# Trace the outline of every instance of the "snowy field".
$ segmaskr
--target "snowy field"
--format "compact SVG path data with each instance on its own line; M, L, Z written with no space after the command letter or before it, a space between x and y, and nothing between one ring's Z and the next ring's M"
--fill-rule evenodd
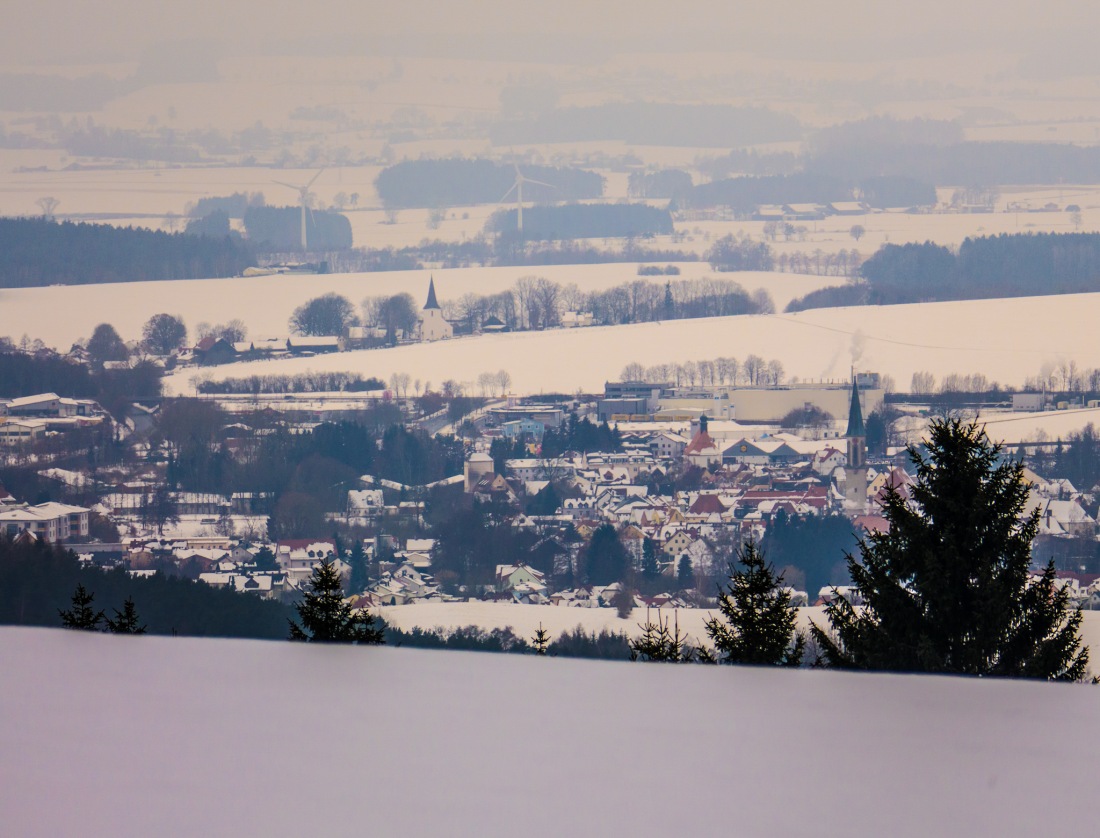
M166 312L181 316L190 329L202 321L216 323L239 317L247 326L251 337L287 335L290 314L302 303L327 291L345 295L357 308L365 297L409 292L420 307L426 299L430 275L434 277L439 300L444 303L472 292L484 296L510 289L523 276L542 276L564 286L572 283L587 292L641 280L662 284L665 279L682 280L710 276L737 282L750 292L760 288L767 290L780 311L793 298L838 282L837 278L763 272L715 273L707 263L681 263L679 277L638 277L636 262L608 264L486 268L315 275L292 275L158 282L121 283L22 289L0 289L0 333L17 339L24 333L64 351L80 338L87 338L99 322L111 322L124 340L140 340L142 325L155 313Z
M1074 359L1082 369L1100 365L1094 324L1100 321L1100 294L1089 294L892 306L821 309L790 315L728 317L527 333L509 333L281 361L260 361L222 366L202 373L213 378L274 373L292 374L312 370L349 370L386 378L398 371L437 384L447 379L473 383L481 372L504 368L511 374L515 393L601 391L605 380L616 380L626 363L649 365L732 356L742 359L751 353L781 361L790 380L846 379L851 364L893 376L899 387L907 387L915 371L930 371L939 379L949 373L984 373L989 380L1017 386L1044 364ZM189 394L197 370L182 370L166 380L170 392Z
M630 637L638 636L647 617L646 609L635 609L627 619L621 619L614 608L582 608L495 603L475 601L469 602L435 603L382 607L379 612L389 624L406 631L415 627L429 630L437 628L451 629L472 625L485 629L510 628L519 636L530 641L541 624L555 640L563 632L581 626L589 633L599 633L605 630L615 633L625 632ZM674 613L681 632L696 642L706 641L704 622L716 612L703 609L680 609ZM1093 673L1100 673L1100 611L1085 611L1081 635L1089 648ZM799 627L808 631L811 622L823 627L827 626L827 620L822 607L799 608ZM666 610L649 612L651 619L667 618L671 627L673 623L673 612Z
M1100 707L1091 688L1026 682L717 667L683 667L404 649L321 648L272 642L89 635L55 630L0 627L0 777L0 805L6 834L24 836L273 835L682 836L721 835L1092 835L1091 818L1066 800L1089 800L1093 790L1095 760L1087 744L1100 730Z

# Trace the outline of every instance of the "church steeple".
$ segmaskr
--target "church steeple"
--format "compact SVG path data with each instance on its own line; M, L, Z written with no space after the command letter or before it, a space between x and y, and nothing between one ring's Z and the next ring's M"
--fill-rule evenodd
M851 397L848 425L845 435L847 439L847 461L845 469L845 507L851 511L859 513L866 509L867 497L866 431L859 398L859 390L855 375L853 370Z
M437 301L434 285L434 275L430 279L428 294L426 304L425 302L424 310L435 309L441 309Z
M866 431L859 398L858 384L855 376L853 372L851 398L848 425L845 436L849 438L856 437L862 438L866 437Z

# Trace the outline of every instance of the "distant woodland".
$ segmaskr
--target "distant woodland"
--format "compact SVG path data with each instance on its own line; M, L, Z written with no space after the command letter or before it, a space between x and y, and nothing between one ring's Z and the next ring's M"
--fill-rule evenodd
M244 213L244 222L250 244L258 253L279 253L301 251L301 207L249 206ZM306 238L310 252L345 250L352 247L353 240L350 221L340 213L313 209L306 214Z
M487 160L454 158L450 159L405 161L384 169L378 176L375 185L379 196L386 208L435 208L500 202L516 181L516 169L512 166ZM581 200L602 197L604 182L601 175L576 168L523 165L520 170L525 178L531 178L523 186L525 202ZM542 181L550 187L533 182ZM514 192L508 199L515 200Z
M930 241L922 244L885 245L861 266L863 282L816 291L790 304L789 311L830 306L869 304L876 305L937 301L1050 295L1100 291L1100 233L1055 234L1030 233L966 239L956 252Z
M2 218L0 224L0 287L29 287L56 284L76 284L225 277L238 275L254 261L248 244L226 237L219 238L81 223L57 222L42 218Z
M522 238L526 240L559 240L587 238L628 237L668 235L674 232L672 217L668 209L652 207L644 204L617 204L570 204L550 206L532 206L524 209ZM495 212L486 223L486 231L517 236L517 210L509 209Z
M872 207L883 208L926 206L937 203L934 182L918 180L904 175L874 176L858 180L808 171L784 175L734 177L696 186L681 197L687 204L697 207L727 206L740 215L749 215L762 205L780 205L792 203L826 203L851 200L857 196Z

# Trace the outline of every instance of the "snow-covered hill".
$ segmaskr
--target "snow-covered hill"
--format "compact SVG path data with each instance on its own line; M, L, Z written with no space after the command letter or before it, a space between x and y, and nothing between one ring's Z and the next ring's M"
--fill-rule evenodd
M707 263L680 263L681 273L678 277L638 277L636 263L405 271L345 274L268 276L264 277L100 284L38 288L0 289L0 334L18 339L24 334L66 351L75 340L89 337L97 323L112 323L124 340L139 340L144 322L159 311L181 316L192 330L199 322L220 323L237 317L245 323L252 337L287 334L289 316L302 302L327 292L345 295L357 308L365 297L409 292L420 306L425 302L430 276L434 276L439 299L443 303L470 293L486 295L510 289L521 276L542 276L564 286L573 283L583 291L601 290L641 279L656 283L713 276L737 282L750 292L762 287L770 293L779 311L793 298L842 281L837 278L766 272L715 273Z
M1095 763L1088 743L1100 730L1100 708L1094 688L1037 683L721 667L684 667L385 648L313 647L286 643L92 635L53 630L0 627L0 805L4 834L24 836L307 835L654 835L1091 835L1095 830L1086 810L1069 802L1091 799Z
M795 314L759 315L493 335L284 361L255 362L222 366L204 373L216 378L254 374L297 373L312 370L353 370L387 379L394 371L437 384L447 379L474 383L481 372L508 369L516 393L602 391L604 381L617 379L625 364L636 362L646 365L733 356L742 359L751 353L782 361L788 377L846 379L851 364L893 376L899 387L908 388L913 372L930 371L938 378L951 373L983 373L992 381L1019 386L1045 364L1075 359L1081 368L1100 366L1094 324L1100 321L1100 293L1011 299L811 310ZM168 380L173 392L189 393L195 369L181 371Z

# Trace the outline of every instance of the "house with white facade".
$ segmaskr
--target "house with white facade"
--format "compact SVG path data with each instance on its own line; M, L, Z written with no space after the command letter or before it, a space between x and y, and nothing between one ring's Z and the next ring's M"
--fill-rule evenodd
M89 532L89 509L53 502L47 502L35 506L6 504L0 508L0 533L9 537L14 537L25 531L39 538L52 542L70 539L87 539Z

